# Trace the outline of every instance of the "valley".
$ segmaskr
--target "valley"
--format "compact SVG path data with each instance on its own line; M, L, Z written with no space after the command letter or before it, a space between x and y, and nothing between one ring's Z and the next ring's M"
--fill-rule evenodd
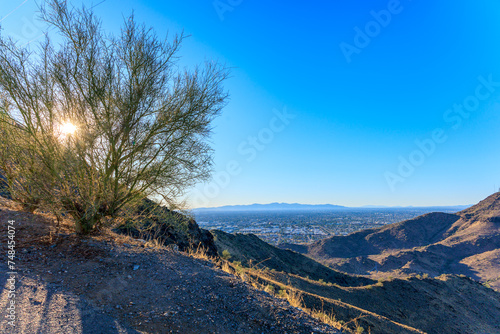
M438 207L374 208L353 208L341 207L333 209L307 210L298 208L291 210L285 210L277 208L270 210L255 210L251 211L242 207L237 210L194 210L193 213L200 227L209 230L219 230L229 233L253 233L263 240L274 245L285 243L305 244L321 240L329 237L347 235L357 231L379 227L409 219L428 213L437 211L451 213L464 209L466 206L454 206L452 207Z

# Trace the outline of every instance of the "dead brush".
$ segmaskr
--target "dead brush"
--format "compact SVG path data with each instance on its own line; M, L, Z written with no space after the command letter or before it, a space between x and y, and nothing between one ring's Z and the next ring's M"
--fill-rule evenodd
M308 313L313 317L328 325L329 325L339 330L346 330L346 328L344 328L343 323L337 320L335 315L332 310L329 312L324 311L324 302L322 299L322 305L321 310L312 309L308 309L307 312Z
M220 264L221 269L225 272L226 272L230 274L235 274L236 272L232 267L229 262L230 261L224 260L222 260Z
M326 324L330 326L340 330L343 329L343 325L336 319L336 315L335 315L332 310L329 314L323 311L315 310L311 310L309 314L313 317Z
M359 316L350 320L351 321L346 322L343 324L341 329L352 333L362 333L364 332L364 328L359 324L359 320L366 317L360 314ZM368 333L372 332L371 331L371 330L368 326ZM354 328L350 328L349 324L352 324Z
M207 248L205 247L200 243L199 242L198 247L194 248L193 247L189 247L186 252L188 256L198 259L207 260L205 261L210 261L213 259L208 254Z
M298 308L303 308L303 301L302 292L298 290L292 289L290 289L285 292L285 297L288 301L291 306Z
M221 258L220 266L223 270L231 274L238 276L241 280L250 284L256 289L265 291L278 298L286 299L291 306L300 309L311 316L328 325L334 328L342 331L346 333L366 333L364 328L359 325L359 320L364 317L363 314L346 322L337 319L332 309L330 312L324 310L324 303L322 300L322 306L321 310L311 309L305 305L302 291L292 288L290 280L288 281L288 285L274 287L268 284L262 284L252 275L263 275L263 270L257 268L259 264L270 259L268 259L253 265L252 261L248 261L249 267L244 267L238 266L238 262L232 263ZM369 326L367 334L371 332Z

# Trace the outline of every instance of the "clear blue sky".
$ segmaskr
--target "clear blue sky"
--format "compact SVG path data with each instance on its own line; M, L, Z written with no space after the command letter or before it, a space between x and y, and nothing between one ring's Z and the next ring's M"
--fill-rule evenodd
M199 185L188 197L193 207L276 202L327 203L354 206L370 204L385 205L445 205L474 203L492 193L500 184L500 2L491 0L477 1L317 1L282 1L278 2L239 0L129 1L107 0L95 8L108 30L117 30L123 16L135 10L136 18L155 28L159 34L179 32L183 29L191 37L185 41L182 51L184 64L192 64L215 58L234 68L226 86L232 96L229 104L216 122L212 140L215 151L214 181ZM16 9L24 0L2 2L0 14L4 31L25 43L40 35L38 23L32 19L36 7L33 0Z

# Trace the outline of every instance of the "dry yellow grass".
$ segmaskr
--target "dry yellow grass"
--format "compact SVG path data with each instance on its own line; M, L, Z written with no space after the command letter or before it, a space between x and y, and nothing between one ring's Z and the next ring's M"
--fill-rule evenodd
M203 246L200 244L195 248L191 247L186 251L187 255L197 259L200 259L208 261L212 261L213 259L207 253L207 249Z
M303 308L303 303L302 292L294 289L289 289L291 290L286 291L286 298L292 307Z

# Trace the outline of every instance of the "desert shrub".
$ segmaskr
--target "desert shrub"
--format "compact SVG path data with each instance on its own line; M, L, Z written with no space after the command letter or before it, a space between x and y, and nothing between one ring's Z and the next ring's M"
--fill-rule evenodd
M229 251L226 249L224 250L223 250L222 254L222 258L227 259L225 260L229 260L231 259L231 255Z
M2 137L0 151L0 167L3 171L12 197L30 211L40 207L47 207L72 215L77 233L88 234L126 209L141 203L143 198L154 198L174 208L185 189L210 176L212 161L212 150L207 141L213 119L218 116L227 98L222 86L228 70L212 61L192 70L179 70L176 61L183 36L175 36L168 41L158 38L154 31L136 23L133 16L126 18L120 35L116 36L106 34L91 9L76 9L68 6L65 0L50 0L40 8L41 17L59 37L56 44L48 37L34 50L30 45L20 46L10 39L0 34L0 133Z
M264 290L265 291L270 294L273 295L274 295L275 291L275 287L272 285L267 285Z

